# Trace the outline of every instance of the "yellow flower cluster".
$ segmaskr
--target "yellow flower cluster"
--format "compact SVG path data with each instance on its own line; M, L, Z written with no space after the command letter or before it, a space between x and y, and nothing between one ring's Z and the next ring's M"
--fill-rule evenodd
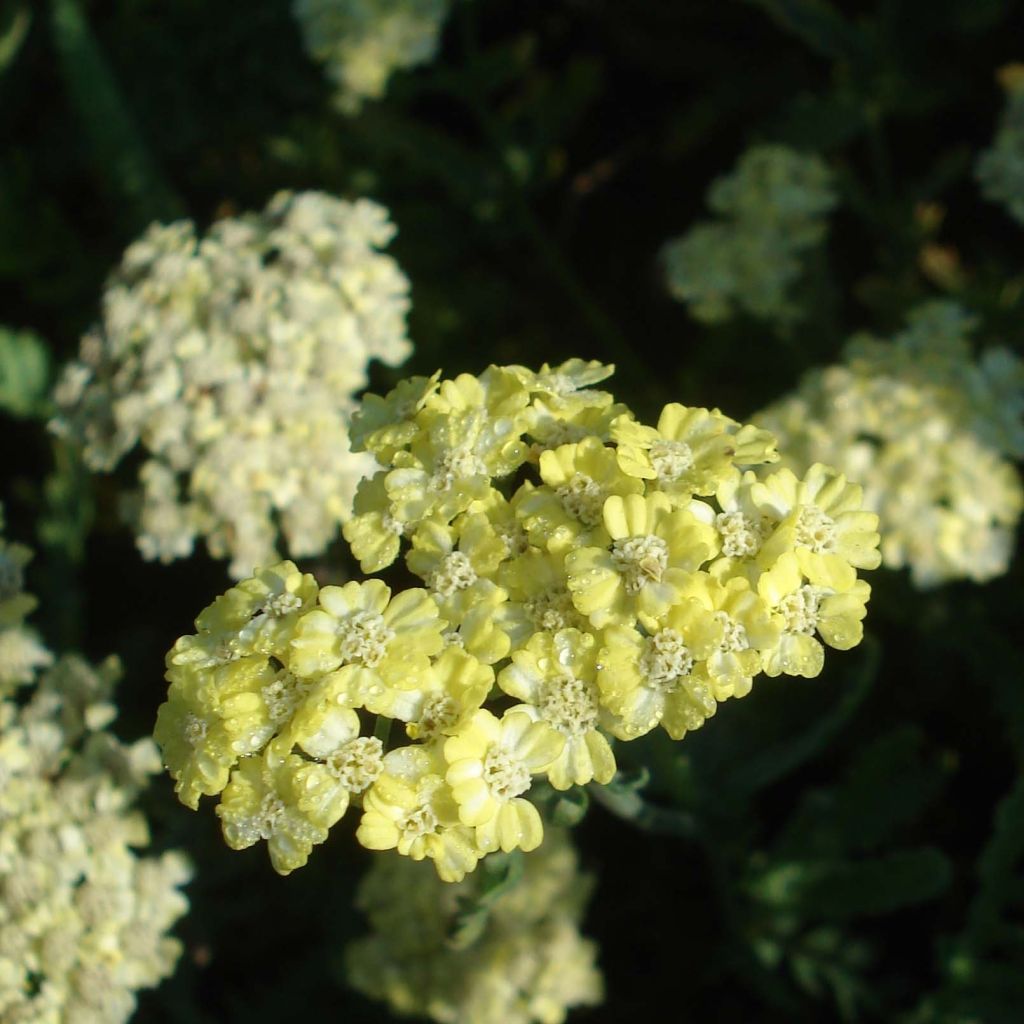
M409 355L406 321L409 283L392 258L380 251L396 233L385 209L369 201L346 202L320 192L278 194L262 213L220 220L200 239L190 221L153 226L127 250L104 295L102 324L83 338L79 359L66 368L55 395L61 413L53 427L81 445L89 468L106 472L140 442L147 456L139 472L140 492L129 504L143 556L165 562L190 554L197 536L204 536L214 557L231 556L230 573L238 578L275 559L279 527L293 555L317 555L332 541L349 510L357 480L372 467L372 460L349 453L346 421L373 357L394 366Z
M369 918L373 933L350 944L345 953L349 984L367 996L385 1001L396 1014L424 1016L443 1024L561 1024L572 1007L598 1004L602 998L602 978L596 966L596 945L579 934L579 922L591 888L591 879L578 873L575 854L563 830L551 829L542 849L524 861L522 877L492 902L483 931L467 944L459 939L458 908L480 903L479 876L448 886L423 866L398 857L378 857L358 889L357 903Z
M882 558L889 568L909 567L915 585L925 588L963 577L980 583L1005 573L1012 552L1015 527L1024 508L1024 487L1010 458L1024 457L1024 365L1007 349L991 348L975 362L969 341L975 322L955 303L935 300L911 312L907 328L888 341L864 335L854 337L847 346L845 363L808 373L795 393L761 413L756 420L779 436L787 464L797 472L812 462L826 461L864 484L866 505L879 513L882 526Z
M115 658L93 669L83 658L65 655L44 672L26 701L15 701L5 689L0 698L0 1019L11 1024L120 1024L133 1014L136 990L153 986L174 970L181 944L166 933L188 906L178 887L190 877L187 861L177 852L146 858L134 852L149 842L146 821L131 805L151 774L161 770L157 750L149 738L125 746L106 729L117 713L109 699L119 671ZM0 544L0 611L6 631L19 628L32 600L11 586L10 565L24 565L25 549ZM33 682L35 671L18 658L13 670L6 662L8 646L0 642L0 673L6 681Z
M544 825L528 791L539 776L558 789L610 781L617 768L611 742L632 740L660 726L676 739L702 726L722 701L747 694L757 673L818 675L825 644L844 650L859 643L869 588L856 571L878 565L877 515L862 510L860 489L826 467L815 465L803 476L763 468L777 458L773 436L712 410L668 405L655 426L644 425L606 392L588 390L612 368L575 359L555 368L491 367L479 376L410 378L385 397L368 396L351 426L355 446L371 451L384 468L361 484L344 534L367 573L392 564L405 543L407 565L426 585L394 594L379 579L322 587L287 561L263 571L218 597L168 655L169 700L160 711L156 734L182 800L194 808L201 796L222 794L218 810L228 844L239 849L267 839L273 864L281 873L297 868L353 802L363 807L356 837L365 847L433 860L441 879L458 881L489 853L539 847ZM403 722L409 743L386 752L380 727L368 736L362 717Z
M365 101L382 98L393 71L411 68L430 61L437 51L442 26L452 0L294 0L293 11L302 31L305 48L314 59L325 66L326 73L338 90L336 101L340 110L347 114L357 114Z

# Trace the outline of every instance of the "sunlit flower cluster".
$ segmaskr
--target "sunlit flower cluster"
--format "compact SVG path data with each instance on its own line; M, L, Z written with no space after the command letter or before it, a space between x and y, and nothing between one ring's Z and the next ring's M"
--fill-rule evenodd
M725 321L742 312L761 318L783 322L795 319L800 311L790 292L802 273L807 253L822 242L827 232L826 214L837 204L829 170L819 157L776 145L760 145L747 150L731 173L713 182L706 200L716 219L698 223L684 235L666 244L663 254L667 283L672 296L687 304L693 317L708 323Z
M197 536L204 536L214 557L231 556L231 573L238 578L276 558L278 528L295 556L322 552L349 511L355 484L373 462L349 452L346 425L355 392L366 385L367 362L373 357L394 366L410 353L405 324L409 284L392 258L380 251L396 233L383 208L367 200L349 202L312 192L278 194L262 213L220 220L200 239L190 221L153 226L127 250L104 295L102 324L83 338L79 359L67 368L55 394L61 411L54 428L78 441L90 468L109 471L139 443L147 456L139 472L140 490L130 505L142 554L165 562L190 554Z
M386 1001L394 1013L427 1017L442 1024L561 1024L572 1007L598 1004L602 997L602 979L596 965L596 945L579 934L579 923L591 886L590 879L578 873L575 854L563 830L550 829L540 850L523 861L522 876L486 906L487 917L479 934L464 938L468 926L460 923L460 909L480 905L483 888L480 875L447 886L423 866L398 857L378 857L360 886L356 903L369 917L372 933L350 944L346 952L347 977L353 987L369 997Z
M6 686L0 704L0 1019L11 1024L121 1024L134 1012L137 990L153 986L171 973L180 954L180 943L166 933L188 906L178 887L190 876L187 862L176 852L145 858L134 852L150 842L146 822L132 805L151 774L161 769L157 749L149 738L126 746L106 729L117 714L110 697L120 669L113 658L95 668L78 656L66 655L56 660L39 644L34 666L18 655L12 672L8 642L0 638L0 672L6 682L36 683L26 700L16 700ZM25 562L24 549L11 545L0 548L0 613L6 621L1 638L21 626L20 617L32 605L8 570L12 548L19 566ZM35 668L50 664L37 680Z
M891 568L909 567L916 586L927 587L960 577L980 582L1005 573L1012 552L1014 531L1024 505L1024 493L1018 471L1009 458L1024 457L1024 364L1006 349L992 348L975 361L969 339L976 322L956 304L934 301L911 313L907 327L890 341L866 335L855 336L847 346L845 363L808 373L796 392L756 418L779 437L787 464L797 471L812 462L827 461L864 485L866 505L880 513L883 561Z
M863 511L860 488L819 464L801 476L765 468L777 458L774 437L713 410L666 405L655 427L642 424L608 393L588 389L612 368L573 359L557 368L491 367L479 376L410 378L385 397L368 396L352 422L353 445L371 452L383 468L361 483L344 533L365 572L379 572L400 557L425 586L394 593L379 579L322 587L287 561L263 571L218 597L168 655L169 699L160 712L156 734L182 800L194 808L202 795L222 795L218 810L228 844L239 849L266 839L273 863L283 873L299 867L351 804L362 809L356 837L365 847L433 860L441 879L458 881L489 853L539 847L544 825L529 790L538 777L557 789L610 781L617 770L613 746L661 727L675 740L702 726L724 700L746 695L758 673L816 676L823 666L824 644L844 650L860 642L869 588L856 571L878 565L877 515ZM387 749L388 721L400 723L411 743Z
M1000 77L1007 93L1006 104L1001 116L992 146L980 154L975 166L975 173L986 199L1002 204L1014 219L1024 224L1024 65L1017 64L1003 68Z
M306 49L313 59L324 65L326 73L338 90L336 103L347 115L357 113L365 101L382 98L393 72L429 62L437 52L442 27L452 0L293 0L293 10L301 29Z

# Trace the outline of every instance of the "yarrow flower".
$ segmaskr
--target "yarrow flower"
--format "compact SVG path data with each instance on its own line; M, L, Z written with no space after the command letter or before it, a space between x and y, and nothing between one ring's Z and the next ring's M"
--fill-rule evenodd
M106 729L117 714L110 697L121 670L113 657L95 667L76 655L54 656L33 639L38 655L10 662L10 636L25 628L22 620L35 601L23 592L20 574L28 549L0 541L0 723L0 1018L6 1021L82 1021L121 1024L134 1013L137 990L154 986L173 972L182 945L167 933L188 908L180 887L191 876L187 860L177 851L148 858L137 852L149 843L148 824L132 804L160 765L155 745L147 738L127 746ZM27 699L14 699L12 687L33 683Z
M319 192L277 194L262 213L220 220L201 238L190 221L154 226L128 248L104 295L102 323L83 338L79 359L66 368L54 395L60 411L52 427L80 445L91 469L110 471L138 444L144 451L137 492L127 504L142 555L165 562L190 554L199 535L215 557L231 557L230 572L240 578L277 557L278 525L292 555L314 555L325 549L350 511L356 482L374 467L371 458L350 453L346 423L357 391L366 385L369 359L397 365L410 353L405 323L410 285L394 261L381 251L396 233L383 208L365 199L350 203Z
M592 879L579 873L576 856L563 830L550 829L543 846L524 860L521 876L492 901L480 932L467 941L459 935L460 908L473 903L483 887L477 876L448 886L417 864L398 857L380 857L360 884L356 902L369 919L372 933L351 943L344 952L349 984L367 996L386 1002L396 1014L424 1016L441 1024L562 1024L571 1008L601 1003L603 986L596 962L596 945L579 934L579 923L592 886Z
M301 29L305 46L311 57L324 66L327 75L338 90L336 100L339 109L347 114L357 114L365 101L382 98L392 72L411 68L430 61L437 52L441 30L452 0L293 0L293 11Z
M991 348L975 360L969 340L977 322L955 303L935 300L912 311L906 328L889 341L862 334L849 340L845 363L807 373L796 392L763 412L756 419L780 438L786 465L800 474L813 462L828 462L863 484L865 505L880 514L883 561L890 568L909 567L915 585L924 588L962 577L981 583L1007 571L1016 527L1024 505L1024 488L1012 460L1024 457L1024 365L1007 349Z
M779 145L760 145L745 151L732 173L716 180L708 192L707 203L718 219L695 224L685 235L666 244L663 254L667 283L672 296L687 304L694 317L709 324L729 319L741 311L760 318L786 322L797 318L800 312L792 297L792 287L800 277L807 254L823 241L827 230L826 216L837 203L828 169L817 156L802 153Z
M180 639L168 656L169 696L159 714L156 735L182 801L194 809L202 796L220 796L219 813L228 845L239 848L266 840L274 866L284 874L301 865L342 816L360 814L355 836L367 848L431 861L441 880L456 883L492 855L543 848L543 793L611 782L617 770L613 741L631 741L661 726L674 740L702 726L724 701L746 696L758 674L818 675L826 646L845 650L859 642L869 587L857 574L879 564L877 515L863 509L860 488L821 464L801 475L770 467L778 458L773 435L712 410L669 404L654 427L642 424L609 394L590 388L613 368L572 359L556 368L490 367L478 376L413 378L384 397L368 396L352 423L354 446L372 453L382 468L361 483L344 533L366 572L379 571L400 557L424 585L395 593L378 578L321 588L291 562L279 563L232 587L197 618L197 633Z

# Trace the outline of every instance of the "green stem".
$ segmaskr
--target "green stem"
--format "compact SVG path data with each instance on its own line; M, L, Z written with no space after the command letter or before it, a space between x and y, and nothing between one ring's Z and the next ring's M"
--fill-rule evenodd
M392 719L383 715L378 715L374 727L373 736L381 741L386 750L389 741L392 724Z
M659 808L645 802L637 793L630 791L616 791L600 785L593 785L587 788L593 799L612 814L647 832L691 840L697 837L698 831L695 818L690 813Z

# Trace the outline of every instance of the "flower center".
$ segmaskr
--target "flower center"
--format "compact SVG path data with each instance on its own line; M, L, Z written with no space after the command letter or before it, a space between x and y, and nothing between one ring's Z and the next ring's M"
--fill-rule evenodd
M672 440L662 440L654 443L650 450L650 460L657 476L658 482L663 484L675 482L694 466L694 457L691 447L684 442Z
M202 718L190 712L186 714L183 729L184 737L186 741L193 749L197 749L205 740L208 732L208 723Z
M302 608L302 599L296 594L285 591L279 594L271 595L264 603L262 611L271 616L279 618Z
M451 697L445 694L436 694L426 699L417 723L417 733L416 738L428 742L438 736L450 734L458 722L460 715L460 710L456 701Z
M787 632L809 635L813 634L817 626L818 612L822 594L819 588L803 585L782 599L779 605L779 610L783 617Z
M477 575L468 556L462 552L454 551L446 556L435 570L430 574L429 585L434 592L444 598L452 596L457 591L468 589L477 581Z
M828 553L834 550L836 537L834 520L814 505L801 506L798 512L796 526L796 544L812 549L814 553Z
M337 629L341 657L344 662L353 662L358 661L369 667L376 667L386 656L388 642L395 637L395 632L387 626L381 614L369 611L357 611L338 623Z
M660 538L652 535L643 535L615 540L612 546L612 558L616 569L623 578L627 593L636 593L651 581L660 582L668 563L669 550L666 542Z
M529 549L529 540L521 525L517 522L495 524L495 531L505 548L507 558L515 558L521 556Z
M694 664L694 659L681 634L674 629L664 629L646 639L645 650L641 659L640 668L650 686L664 693L676 692L684 679L691 674Z
M761 535L749 518L739 511L719 513L714 523L722 539L722 552L728 557L744 558L754 556L760 547Z
M606 493L604 488L587 475L576 472L567 483L556 488L556 493L567 513L588 527L592 528L600 524Z
M210 648L210 659L215 664L227 664L239 660L242 656L237 637L222 637ZM239 635L244 632L243 628Z
M405 839L413 840L429 834L436 832L439 824L436 814L429 804L423 804L401 817L395 824Z
M541 715L552 727L566 735L580 735L593 729L598 719L598 698L596 686L592 683L569 676L546 681L541 691L538 704Z
M726 611L717 611L714 618L723 627L723 636L719 644L719 649L724 652L745 650L749 648L749 641L745 627L736 621Z
M559 420L545 428L546 440L539 446L540 450L552 450L567 444L578 443L591 434L590 430L583 425Z
M524 612L533 625L536 631L556 632L566 628L583 628L583 620L573 605L570 593L565 587L551 587L535 597L524 602Z
M310 691L311 683L298 681L291 673L284 673L262 688L261 694L267 707L268 715L275 726L282 724L290 719L301 700Z
M406 526L395 518L389 511L385 511L381 517L381 528L386 533L390 533L401 536L405 533Z
M269 792L264 795L258 812L247 821L248 829L260 839L269 840L273 835L281 818L286 812L285 804L275 793Z
M450 629L442 632L442 640L445 647L457 647L461 649L465 649L465 642L461 634L457 629Z
M432 481L433 486L441 490L447 490L458 480L474 476L487 475L487 467L469 446L447 450L438 460L437 465Z
M507 801L519 796L530 788L531 780L529 771L525 765L512 759L506 751L499 747L492 747L485 757L483 764L483 779L495 800Z
M383 743L378 737L358 737L343 745L326 759L326 767L345 789L354 794L362 793L377 779L383 768Z

